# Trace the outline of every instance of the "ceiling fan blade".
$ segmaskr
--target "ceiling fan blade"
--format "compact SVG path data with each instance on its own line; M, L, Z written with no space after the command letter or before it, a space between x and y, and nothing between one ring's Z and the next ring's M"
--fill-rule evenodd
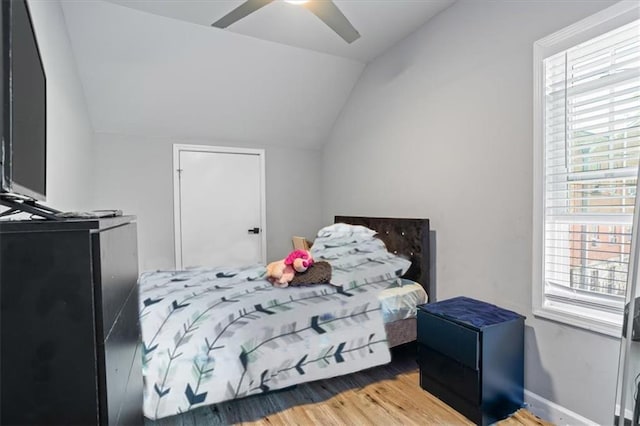
M235 9L230 12L217 21L210 25L219 28L225 28L239 20L254 12L272 2L274 0L247 0Z
M327 0L312 0L302 5L309 10L331 28L348 43L351 43L360 37L359 33L335 4L333 1Z

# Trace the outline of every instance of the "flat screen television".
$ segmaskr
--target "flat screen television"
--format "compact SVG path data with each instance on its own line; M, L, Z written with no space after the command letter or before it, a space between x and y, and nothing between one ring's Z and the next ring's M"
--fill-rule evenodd
M15 194L42 201L46 200L46 78L30 13L26 0L1 0L1 21L2 51L0 69L3 82L0 95L2 111L0 115L2 134L0 146L0 167L1 177L0 192Z

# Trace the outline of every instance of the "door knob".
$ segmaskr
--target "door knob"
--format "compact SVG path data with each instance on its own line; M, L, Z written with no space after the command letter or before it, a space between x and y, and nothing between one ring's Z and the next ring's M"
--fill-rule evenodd
M260 232L260 228L256 227L253 228L248 230L248 233L251 234L259 234Z

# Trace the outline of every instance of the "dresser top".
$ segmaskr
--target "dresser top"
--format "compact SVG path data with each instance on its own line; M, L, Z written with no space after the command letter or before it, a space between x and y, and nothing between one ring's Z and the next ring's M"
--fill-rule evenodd
M419 308L424 311L479 329L496 324L524 317L518 313L498 307L498 306L466 297L461 296L429 304L420 305Z
M59 221L34 219L32 220L0 220L0 233L19 232L38 232L61 231L94 230L101 230L118 226L128 223L137 221L135 216L119 216L115 217L82 219L77 218L61 220Z

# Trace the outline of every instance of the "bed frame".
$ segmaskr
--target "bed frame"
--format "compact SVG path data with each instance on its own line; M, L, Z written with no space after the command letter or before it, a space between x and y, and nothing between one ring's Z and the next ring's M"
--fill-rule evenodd
M349 216L335 216L334 222L365 226L377 232L376 236L384 242L389 252L408 258L411 262L411 266L403 277L420 283L428 294L428 302L434 302L436 298L435 284L430 280L430 245L429 234L430 230L429 219L389 218ZM412 318L386 324L387 335L389 347L393 347L416 340L416 319Z

